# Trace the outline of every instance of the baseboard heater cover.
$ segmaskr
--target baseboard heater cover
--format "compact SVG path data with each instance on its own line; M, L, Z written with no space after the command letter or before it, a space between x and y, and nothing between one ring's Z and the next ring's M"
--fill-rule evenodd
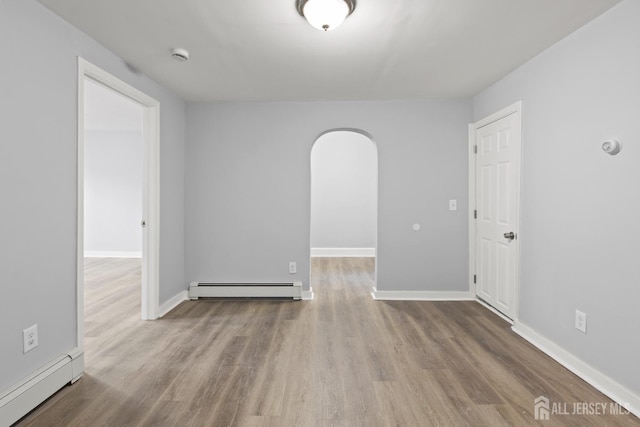
M78 379L80 375L74 372L74 356L70 355L65 355L59 357L0 395L0 427L5 427L11 425L23 417L60 389L66 385L74 382L74 379ZM82 353L78 353L75 360L79 360L82 364Z
M189 287L189 299L194 300L201 298L291 298L299 301L302 297L302 282L246 283L218 283L192 282Z

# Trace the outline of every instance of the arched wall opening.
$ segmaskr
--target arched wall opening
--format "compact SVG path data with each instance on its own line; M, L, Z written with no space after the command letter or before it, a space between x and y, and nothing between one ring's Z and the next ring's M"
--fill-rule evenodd
M376 257L377 241L378 203L378 155L376 145L370 136L361 131L348 129L339 129L325 132L315 142L311 150L311 216L310 227L311 257Z

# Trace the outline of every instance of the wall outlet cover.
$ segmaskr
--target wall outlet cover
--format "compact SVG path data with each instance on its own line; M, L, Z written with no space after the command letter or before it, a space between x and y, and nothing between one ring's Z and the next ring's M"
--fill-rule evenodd
M23 353L26 353L34 348L38 346L38 334L37 323L28 328L23 331Z

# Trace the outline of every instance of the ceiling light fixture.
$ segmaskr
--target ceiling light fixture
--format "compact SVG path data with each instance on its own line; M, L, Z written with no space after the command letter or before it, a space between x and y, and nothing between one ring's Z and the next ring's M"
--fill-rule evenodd
M323 31L332 30L336 28L354 11L356 4L356 0L296 0L296 7L300 15L304 17L309 23L313 27Z

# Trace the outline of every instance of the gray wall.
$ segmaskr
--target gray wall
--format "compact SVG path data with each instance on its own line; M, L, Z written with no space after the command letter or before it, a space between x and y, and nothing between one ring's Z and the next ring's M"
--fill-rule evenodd
M108 71L161 102L161 267L160 298L161 302L185 289L183 248L184 102L141 74L135 73L116 56L33 0L3 0L0 4L0 50L5 58L0 69L0 127L0 192L2 199L0 206L0 293L0 391L4 389L76 346L76 247L77 55L81 56ZM22 355L22 330L35 323L39 324L39 347Z
M114 256L122 255L141 256L142 248L142 234L140 224L142 216L142 193L143 137L141 131L85 131L85 156L84 219L85 223L84 246L85 255L100 254Z
M310 234L310 154L313 142L326 130L352 128L367 132L378 146L379 174L378 256L378 290L467 290L468 284L466 266L468 262L467 215L467 125L471 119L471 100L436 100L404 102L336 102L187 104L186 194L186 264L188 281L257 281L302 280L308 290ZM448 199L457 198L460 204L457 212L448 212ZM298 273L292 276L288 274L288 261L298 262ZM413 223L422 223L422 230L416 233L412 228Z
M626 0L474 98L474 114L476 120L517 100L523 100L523 157L521 241L522 255L520 286L519 317L521 321L635 392L640 394L640 372L638 368L640 311L640 277L637 266L640 255L640 214L640 126L640 1ZM607 138L620 138L624 145L622 152L613 158L601 150L601 143ZM586 336L573 328L574 313L577 308L588 314L588 332Z
M377 217L377 150L375 144L366 136L360 133L348 131L337 131L324 134L314 143L311 156L311 248L376 248Z

